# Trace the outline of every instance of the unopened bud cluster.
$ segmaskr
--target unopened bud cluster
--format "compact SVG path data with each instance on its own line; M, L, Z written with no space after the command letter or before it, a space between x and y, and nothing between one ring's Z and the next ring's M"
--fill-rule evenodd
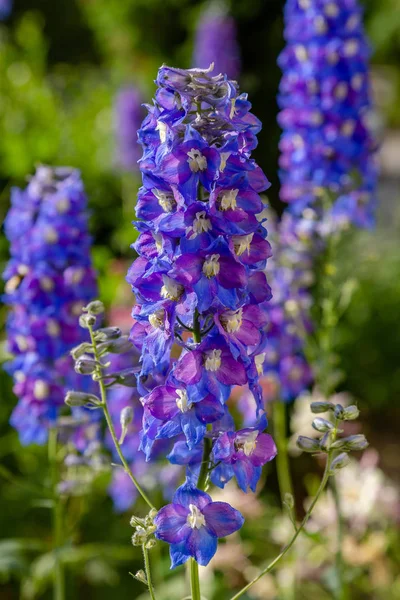
M82 309L82 313L79 319L79 324L83 329L87 329L90 335L90 342L86 341L71 350L70 354L75 361L75 370L78 374L90 375L94 381L105 380L108 386L117 383L128 386L136 386L136 378L131 369L113 373L103 372L110 365L100 360L109 354L122 354L131 350L132 345L127 336L122 334L121 330L117 327L107 327L95 329L98 322L98 317L104 313L104 305L100 300L94 300ZM76 391L68 391L64 402L71 407L99 408L102 404L101 400L93 394ZM129 409L121 417L121 424L125 437L129 421Z
M133 515L130 521L130 525L136 530L132 536L132 544L135 546L145 546L146 549L150 549L154 547L156 543L154 536L154 534L157 528L154 523L154 519L157 514L157 509L152 509L145 518L140 518Z
M333 421L321 417L317 417L313 420L312 425L315 430L323 434L320 438L316 439L303 436L299 436L297 440L297 445L302 451L312 453L330 453L341 452L334 457L330 466L330 474L344 467L348 464L349 460L348 452L365 450L368 446L368 442L363 434L353 435L339 438L338 436L343 430L338 428L341 422L355 420L359 415L359 410L354 404L346 408L339 404L334 404L330 402L314 402L310 404L311 411L315 414L319 414L328 412L332 413Z

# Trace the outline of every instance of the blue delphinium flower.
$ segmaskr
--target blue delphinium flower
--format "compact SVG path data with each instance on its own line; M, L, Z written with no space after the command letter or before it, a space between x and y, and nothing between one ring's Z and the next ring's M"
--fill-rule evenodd
M187 482L176 491L173 499L173 503L163 507L158 513L154 521L157 528L156 537L167 542L171 545L171 556L172 568L182 564L192 557L201 565L207 565L217 550L217 539L231 534L240 529L244 521L241 513L225 502L213 502L209 495Z
M96 295L96 279L90 257L91 238L88 233L87 202L79 172L73 169L40 166L24 191L15 187L12 192L10 210L5 221L5 230L10 243L11 258L4 273L6 283L4 300L11 308L7 323L8 349L15 357L6 367L13 376L15 384L14 389L19 401L10 420L19 433L23 443L43 443L47 436L47 428L54 423L63 404L63 398L69 378L74 376L72 360L66 356L71 348L82 341L83 333L77 320L83 306Z
M361 227L373 226L376 201L377 168L374 153L376 145L369 123L371 107L368 62L370 52L362 26L362 12L357 0L287 0L285 11L285 37L287 45L279 57L279 64L283 72L278 100L280 108L279 122L283 130L281 141L281 199L290 204L293 211L299 215L306 206L318 204L328 189L334 200L330 215L340 226L351 223Z
M0 20L3 20L7 18L11 13L13 3L12 0L0 0Z
M150 461L160 440L172 440L176 443L168 455L171 464L187 466L187 485L178 492L171 509L162 509L158 518L158 536L172 544L171 553L173 566L180 564L192 556L205 565L215 552L217 537L228 530L207 525L207 517L195 500L182 504L177 497L190 488L195 497L205 499L204 493L198 490L200 466L211 461L212 446L227 431L235 449L234 461L240 455L244 468L233 470L243 488L256 485L263 465L276 454L272 442L268 449L259 448L263 458L247 459L248 443L242 448L226 403L233 386L247 386L255 397L259 421L259 434L266 426L266 419L261 418L263 403L256 358L265 349L267 322L264 307L272 295L264 271L271 252L262 212L264 205L258 194L269 187L269 182L251 156L261 124L251 113L247 95L239 93L237 84L223 75L212 76L208 70L185 70L162 67L158 73L156 98L138 133L144 153L140 161L143 185L139 192L137 210L139 237L134 247L139 256L130 269L127 278L136 296L133 314L135 321L130 338L141 353L141 368L138 377L138 388L143 406L143 428L141 434L141 448ZM179 533L164 534L164 516L175 510L189 523L182 538ZM215 475L221 488L228 479L220 469ZM235 530L242 524L237 518Z
M133 172L138 171L138 161L141 154L137 134L144 116L144 111L142 107L142 101L140 92L135 87L125 87L120 90L116 98L114 114L115 118L115 130L117 149L116 156L116 160L119 167L129 172Z
M195 42L193 58L193 66L200 68L206 68L212 63L214 63L216 73L226 73L229 78L237 80L240 74L241 63L240 50L237 39L237 30L234 18L228 15L227 8L224 3L217 0L210 3L200 17L195 36Z

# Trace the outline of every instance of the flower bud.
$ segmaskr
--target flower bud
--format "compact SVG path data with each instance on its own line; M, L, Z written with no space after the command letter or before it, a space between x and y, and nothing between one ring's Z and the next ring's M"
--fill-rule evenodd
M293 495L290 493L286 492L284 496L284 503L290 511L291 510L293 509L295 504Z
M357 419L360 413L359 409L355 405L351 405L344 409L343 418L344 421L353 420Z
M75 364L75 371L80 374L87 375L92 374L96 369L96 361L92 359L88 358L79 358Z
M329 402L318 401L316 402L312 402L310 406L311 412L315 414L322 413L326 412L330 410L333 411L335 407L334 407L333 403Z
M319 441L312 438L307 437L303 436L299 436L296 441L297 446L302 450L306 452L319 452L320 450Z
M343 420L344 409L342 405L338 404L336 404L334 410L334 415L337 419L342 420Z
M320 432L324 433L330 431L334 429L334 425L329 421L325 419L321 418L317 418L313 420L312 425L314 429Z
M319 442L320 450L326 452L331 448L332 438L332 432L333 431L329 430L324 435Z
M156 546L156 541L155 539L151 539L146 542L145 547L147 549L151 549Z
M92 315L98 315L103 313L104 311L104 305L100 300L96 300L91 302L81 310L88 313Z
M132 344L129 340L128 336L121 336L120 338L106 342L102 343L98 346L99 351L106 351L112 353L121 354L130 351L132 348Z
M130 526L133 527L143 526L144 524L144 520L134 515L133 514L130 520Z
M364 435L362 434L354 435L339 439L332 445L332 449L342 449L346 451L358 451L363 450L367 448L369 444Z
M79 317L79 324L82 328L87 329L94 326L96 322L96 318L94 315L90 314L84 314Z
M119 444L123 444L125 438L127 433L129 424L132 422L133 418L133 410L131 406L125 406L121 411L120 415L121 433L119 441Z
M94 333L96 341L103 342L109 340L116 339L120 337L122 333L120 328L116 327L107 327L99 329Z
M70 352L70 353L74 360L78 359L85 354L89 352L93 352L93 349L90 343L86 342L83 343L73 348Z
M140 532L136 531L131 538L133 546L140 546L144 544L146 542L147 536L146 532Z
M333 459L330 469L330 474L336 473L334 472L345 467L350 463L350 459L347 453L343 452Z
M134 576L135 578L146 585L148 585L147 579L144 571L143 570L139 570Z
M65 402L68 406L73 407L80 407L88 405L99 406L101 405L101 401L98 397L93 394L83 392L73 391L68 391L65 397Z

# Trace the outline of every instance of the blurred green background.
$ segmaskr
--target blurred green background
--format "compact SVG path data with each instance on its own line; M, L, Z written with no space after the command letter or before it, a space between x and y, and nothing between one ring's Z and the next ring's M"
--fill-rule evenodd
M130 307L132 300L129 286L124 283L125 262L132 258L130 247L135 235L131 224L138 181L135 175L120 172L115 161L114 98L121 86L131 84L139 88L147 102L156 90L153 81L161 63L190 68L195 26L206 2L191 0L15 0L11 17L0 25L0 213L2 221L8 209L10 186L23 185L38 163L75 166L81 170L90 201L95 263L100 275L101 298L110 306ZM373 85L377 107L376 121L382 140L382 173L377 231L352 233L343 242L338 260L338 285L356 275L359 284L337 331L336 342L344 377L340 387L354 395L362 410L366 435L381 455L381 465L390 478L400 480L398 468L400 412L400 325L400 207L400 0L369 0L365 2L367 28L373 47ZM45 449L21 447L8 421L14 402L9 378L1 371L0 432L0 538L0 578L0 599L50 597L48 586L53 566L51 556L45 552L50 536L48 507L40 499L44 475ZM106 492L107 478L101 476L89 496L71 501L68 512L77 525L70 538L81 550L72 549L69 561L68 598L138 597L144 589L127 574L140 568L140 556L129 544L128 516L116 516ZM237 23L242 56L241 88L249 94L255 114L264 122L255 156L273 184L269 194L270 203L280 212L277 168L279 131L276 121L276 98L280 73L275 61L283 45L283 0L230 1L230 10ZM263 556L266 528L256 530L253 523L244 533L256 556ZM400 590L392 582L383 595L369 596L366 590L355 593L354 598L400 598ZM275 476L271 467L268 489L270 505L277 506ZM309 588L295 597L323 600L322 591ZM7 241L0 236L0 269L7 259ZM173 574L171 597L166 585L164 599L181 597ZM167 572L167 556L157 561L156 576ZM217 583L209 598L222 597ZM5 306L0 308L0 324L4 324ZM300 477L299 486L304 496L307 490ZM31 538L31 546L17 540Z

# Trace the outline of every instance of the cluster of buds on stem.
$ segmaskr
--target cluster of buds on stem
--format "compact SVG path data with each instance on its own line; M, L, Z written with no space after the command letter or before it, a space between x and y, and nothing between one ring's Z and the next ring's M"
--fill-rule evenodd
M154 534L157 528L154 522L157 513L157 509L152 509L145 518L140 518L134 515L131 517L130 524L135 530L134 534L132 536L132 542L133 546L143 546L147 549L151 549L156 545L156 541L154 537Z
M315 414L319 414L328 412L332 413L333 420L329 420L321 417L317 417L313 420L312 427L323 435L319 439L315 439L304 436L299 436L297 443L298 447L303 451L311 453L324 453L329 455L331 459L330 470L331 475L349 463L348 452L364 450L368 447L368 442L363 434L352 435L345 437L337 437L344 431L339 428L340 424L346 421L352 421L358 418L359 414L359 409L354 405L344 407L340 404L334 404L330 402L314 402L310 404L311 411Z

